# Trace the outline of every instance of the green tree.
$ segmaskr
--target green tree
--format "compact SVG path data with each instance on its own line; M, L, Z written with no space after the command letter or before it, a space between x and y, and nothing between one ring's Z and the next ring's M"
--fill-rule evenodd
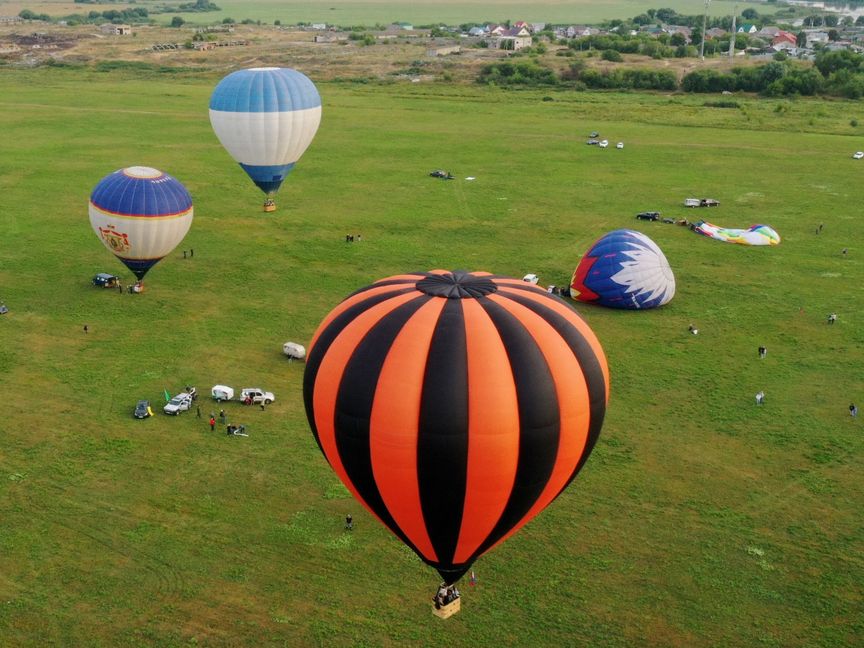
M173 27L178 28L184 25L185 21L182 17L178 16L174 16L171 21L170 26Z
M616 62L621 62L623 59L621 55L617 50L611 49L607 49L602 52L602 59L607 61Z
M805 31L800 31L796 36L796 45L798 48L802 48L806 47L807 41L807 35Z

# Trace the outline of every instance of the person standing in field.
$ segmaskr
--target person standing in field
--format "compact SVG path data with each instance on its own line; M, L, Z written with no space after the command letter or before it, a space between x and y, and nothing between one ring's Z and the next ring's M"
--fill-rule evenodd
M857 406L853 403L849 405L849 409L851 417L856 418L857 416L858 410Z
M214 416L212 414L209 420L211 431L214 431L215 429L216 420Z

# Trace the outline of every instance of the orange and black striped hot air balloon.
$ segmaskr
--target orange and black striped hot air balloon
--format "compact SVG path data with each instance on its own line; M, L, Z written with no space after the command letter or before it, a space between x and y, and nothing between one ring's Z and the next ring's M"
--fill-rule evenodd
M524 281L478 272L436 270L388 277L350 295L323 320L310 345L304 379L305 408L316 441L335 472L354 496L451 585L469 569L474 560L521 528L562 492L584 464L599 436L608 397L608 369L602 347L589 327L567 303Z

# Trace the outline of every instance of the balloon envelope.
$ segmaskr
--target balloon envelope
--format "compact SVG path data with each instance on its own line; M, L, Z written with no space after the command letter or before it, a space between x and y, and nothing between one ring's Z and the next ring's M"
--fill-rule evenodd
M693 229L696 233L724 242L755 246L771 246L778 245L781 239L778 233L768 225L760 224L754 225L746 229L723 228L704 221L700 221L694 224Z
M645 309L657 307L669 302L675 294L675 279L666 257L657 245L647 236L634 230L620 229L609 233L597 240L581 260L574 273L570 288L572 298L609 307L625 309Z
M186 235L191 226L193 215L192 199L185 187L172 176L151 167L135 166L118 170L102 179L93 190L89 202L89 217L92 228L104 245L113 253L141 280L150 268L173 250Z
M317 89L309 78L294 69L269 67L236 71L223 78L213 91L209 106L209 114L212 127L223 146L241 166L260 189L269 195L274 195L314 137L321 120L321 100Z
M608 370L603 350L590 328L567 303L522 280L479 273L436 271L388 277L349 296L325 318L311 341L304 378L304 404L314 436L331 467L356 498L450 584L467 571L474 560L523 526L562 492L583 465L599 436L608 396Z

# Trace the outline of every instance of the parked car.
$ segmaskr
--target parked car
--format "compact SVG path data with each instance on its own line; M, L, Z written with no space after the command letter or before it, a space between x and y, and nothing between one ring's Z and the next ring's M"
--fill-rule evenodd
M454 177L450 172L442 170L435 170L428 174L432 177L447 179L453 179Z
M148 417L152 415L152 411L148 400L139 400L137 403L133 413L134 418L139 419L143 419Z
M599 132L595 131L594 131L590 133L589 137L592 138L598 138L599 136Z
M624 148L624 144L623 142L619 142L616 144L616 148L618 149L622 149Z
M223 385L216 385L212 387L211 392L212 398L218 402L232 400L234 397L234 391L231 387Z
M641 220L658 221L660 217L660 212L653 211L649 212L642 212L637 214L636 218Z
M587 145L598 145L600 140L593 138L589 139L586 142Z
M719 206L720 202L717 200L709 198L704 198L700 200L700 207L712 207Z
M686 198L684 201L684 206L690 208L696 208L701 206L701 201L697 198Z
M107 288L112 288L116 287L120 280L117 276L107 273L97 273L92 280L92 284L95 286Z
M855 153L854 153L852 157L855 159L860 159L864 158L864 151L859 151Z
M243 388L241 391L240 399L244 404L261 403L268 405L274 401L276 396L271 392L265 391L260 388Z
M163 411L167 414L173 415L177 415L183 411L187 411L191 408L193 400L191 395L185 392L181 392L175 396L163 407Z
M604 139L605 140L603 140L599 142L599 147L604 148L608 147L609 141Z

